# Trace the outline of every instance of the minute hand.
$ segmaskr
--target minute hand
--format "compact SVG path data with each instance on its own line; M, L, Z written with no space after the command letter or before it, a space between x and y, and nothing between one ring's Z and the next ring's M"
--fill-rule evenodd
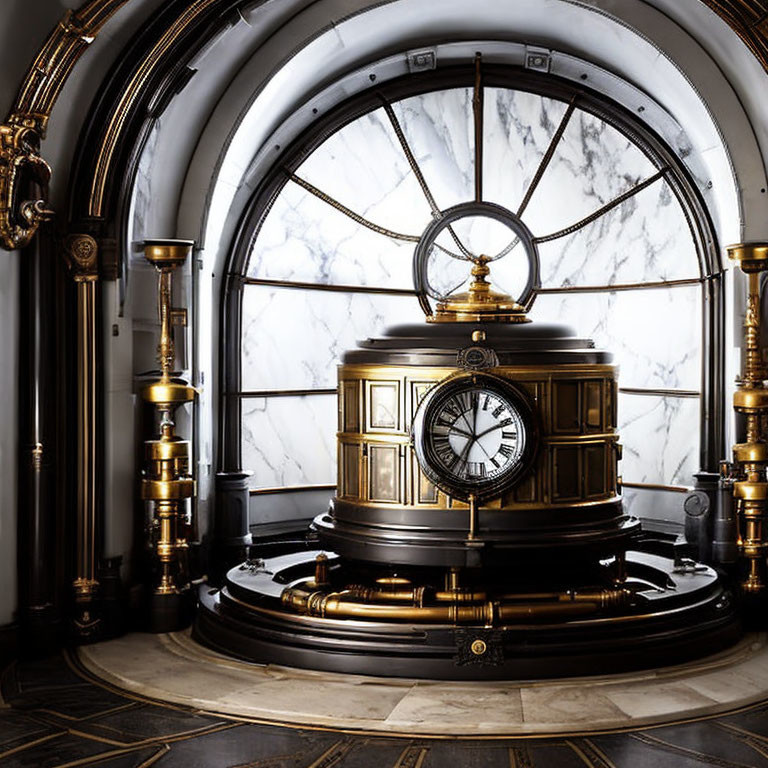
M475 440L477 440L487 434L496 429L500 429L504 426L500 423L499 423L485 430L479 434L475 436Z

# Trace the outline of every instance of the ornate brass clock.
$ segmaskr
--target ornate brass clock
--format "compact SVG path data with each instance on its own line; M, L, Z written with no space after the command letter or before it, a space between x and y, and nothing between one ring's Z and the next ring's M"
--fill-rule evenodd
M611 356L565 326L531 323L525 313L533 300L539 272L536 244L517 215L498 206L473 201L441 212L422 234L414 257L414 285L428 323L398 325L344 353L338 372L338 485L327 511L314 517L307 551L300 547L265 560L253 559L230 571L220 593L202 590L195 636L214 647L249 659L348 672L459 679L544 676L633 668L663 658L670 663L722 646L734 638L731 603L715 572L704 565L681 571L672 545L662 557L656 540L644 549L640 522L624 510L617 467L621 452L616 426L617 381ZM508 264L527 266L525 287L514 297L491 289L489 263L511 254ZM481 218L507 227L502 239L479 252L466 247L469 220ZM469 266L468 291L457 293L439 260L447 255Z
M533 411L526 397L507 381L487 374L472 373L450 378L434 387L425 397L416 414L412 429L414 448L421 470L432 483L450 496L466 499L473 495L478 499L493 498L511 487L530 467L535 452L536 432Z

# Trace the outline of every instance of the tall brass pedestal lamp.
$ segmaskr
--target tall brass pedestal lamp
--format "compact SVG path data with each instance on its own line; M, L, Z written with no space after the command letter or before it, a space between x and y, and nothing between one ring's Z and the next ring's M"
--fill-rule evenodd
M192 600L187 563L188 538L191 521L191 500L195 494L195 482L190 473L190 443L175 434L174 413L179 406L194 401L197 391L184 380L171 375L175 355L172 334L173 319L184 312L172 309L172 274L176 268L183 265L191 253L194 241L172 240L149 240L144 243L145 256L158 272L158 309L160 324L160 341L158 347L159 377L143 389L141 397L155 408L156 437L145 441L145 468L142 481L142 498L150 506L148 540L153 556L156 574L149 606L149 627L151 631L165 632L180 629L191 621Z
M746 419L745 441L733 445L733 487L739 521L739 551L744 564L744 573L741 585L742 590L747 596L764 598L766 590L766 551L768 547L765 534L766 514L768 510L768 446L765 423L768 412L768 389L765 385L766 371L762 358L760 298L760 274L768 269L768 243L746 243L728 247L729 257L738 264L749 280L744 325L744 353L741 377L737 380L737 389L734 395L734 409Z

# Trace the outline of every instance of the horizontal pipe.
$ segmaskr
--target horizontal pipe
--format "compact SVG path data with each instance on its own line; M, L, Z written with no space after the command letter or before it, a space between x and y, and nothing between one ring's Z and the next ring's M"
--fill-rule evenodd
M472 605L454 603L430 606L417 605L377 604L361 602L349 591L326 593L318 591L311 592L298 587L284 589L282 596L283 604L301 614L313 617L367 620L390 620L413 621L424 623L441 622L456 624L478 624L493 625L499 622L527 620L541 618L566 618L597 613L607 605L600 593L594 593L595 600L570 598L551 602L511 603L488 601Z

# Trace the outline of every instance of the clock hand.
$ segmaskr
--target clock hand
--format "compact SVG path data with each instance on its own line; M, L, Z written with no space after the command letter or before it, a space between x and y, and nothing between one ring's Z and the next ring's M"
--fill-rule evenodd
M471 436L474 436L474 431L475 431L473 427L470 423L466 415L466 413L462 413L461 416L464 420L467 426L470 430L471 432Z
M495 425L491 427L490 427L478 435L474 435L476 440L482 437L490 432L495 430L496 429L502 428L502 424L499 423Z
M473 438L475 436L471 433L466 431L459 428L454 425L449 429L449 433L455 433L469 438Z
M466 464L469 451L471 447L475 443L474 439L470 438L461 453L457 458L451 468L457 467L462 463Z

